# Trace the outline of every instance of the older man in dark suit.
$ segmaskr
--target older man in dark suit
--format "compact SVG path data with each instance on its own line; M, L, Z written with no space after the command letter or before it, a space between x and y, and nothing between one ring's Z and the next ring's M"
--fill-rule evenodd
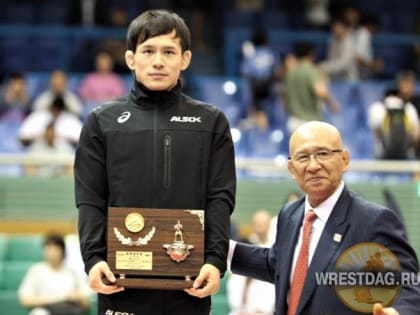
M394 212L382 206L367 201L348 190L341 177L349 166L350 153L342 146L341 135L335 127L325 122L312 121L304 124L293 133L290 140L290 157L288 167L291 174L306 195L298 200L288 204L280 211L277 226L276 243L270 248L266 248L231 242L229 257L232 272L275 283L276 291L276 315L347 315L362 314L356 305L363 305L375 315L414 315L420 313L420 288L418 284L404 283L393 301L379 298L372 295L370 288L354 289L354 302L346 303L333 285L322 285L319 281L319 274L337 272L337 260L349 253L348 249L354 246L373 244L379 248L378 252L365 260L366 265L387 267L387 262L381 261L380 257L387 249L395 256L403 272L417 275L419 270L416 254L408 243L404 227ZM377 302L384 302L386 307ZM387 292L392 294L392 288Z

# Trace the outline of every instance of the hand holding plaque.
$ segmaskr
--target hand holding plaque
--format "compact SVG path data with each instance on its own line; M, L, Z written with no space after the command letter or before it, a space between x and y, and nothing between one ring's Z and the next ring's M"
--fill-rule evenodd
M116 284L128 287L139 288L181 290L192 286L192 279L197 276L204 261L204 210L134 208L119 208L113 207L108 209L108 263L117 280Z

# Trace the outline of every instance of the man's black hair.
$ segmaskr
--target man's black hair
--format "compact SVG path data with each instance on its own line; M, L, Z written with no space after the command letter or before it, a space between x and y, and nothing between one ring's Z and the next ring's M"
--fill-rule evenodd
M293 49L294 53L294 54L297 58L301 58L310 56L314 54L315 53L315 49L313 44L311 42L303 41L295 44Z
M180 40L182 51L190 50L191 42L191 37L190 32L183 19L175 13L165 10L149 10L140 15L131 22L127 32L127 46L128 50L135 51L138 44L144 43L147 39L157 36L169 34L173 31L175 31L175 37L179 38Z

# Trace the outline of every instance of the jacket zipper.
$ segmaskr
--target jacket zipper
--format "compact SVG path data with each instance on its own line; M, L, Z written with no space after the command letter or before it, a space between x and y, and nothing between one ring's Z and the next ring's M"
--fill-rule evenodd
M153 111L153 164L152 168L153 174L152 184L153 190L153 196L152 207L156 208L157 206L157 199L158 201L157 193L158 189L157 188L157 159L158 153L157 155L158 147L157 124L157 111L156 107Z
M171 136L169 135L165 135L164 140L164 186L165 188L169 188L171 184Z

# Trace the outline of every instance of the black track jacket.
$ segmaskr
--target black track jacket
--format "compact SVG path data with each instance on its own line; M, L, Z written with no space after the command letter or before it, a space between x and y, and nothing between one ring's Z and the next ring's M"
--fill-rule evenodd
M82 255L87 273L96 262L106 260L106 227L108 206L125 207L205 209L205 262L214 265L223 273L226 267L229 233L229 218L234 208L236 181L233 145L227 120L223 113L216 108L193 99L182 93L179 83L172 91L158 92L150 91L136 81L131 92L125 96L95 108L90 114L84 124L76 152L75 167L75 190L76 204L79 210L79 233Z

